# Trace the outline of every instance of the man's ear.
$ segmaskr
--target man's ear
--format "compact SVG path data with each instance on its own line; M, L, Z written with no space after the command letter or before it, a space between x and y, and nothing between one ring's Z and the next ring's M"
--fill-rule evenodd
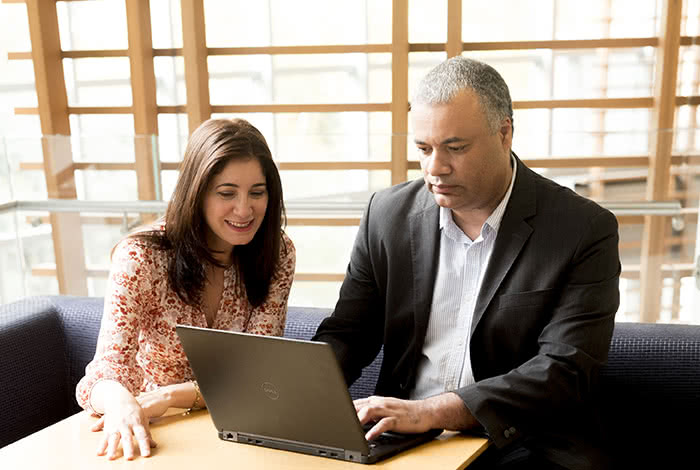
M512 146L512 139L513 135L512 128L512 122L510 118L506 116L503 120L499 129L498 133L502 143L503 147L509 150Z

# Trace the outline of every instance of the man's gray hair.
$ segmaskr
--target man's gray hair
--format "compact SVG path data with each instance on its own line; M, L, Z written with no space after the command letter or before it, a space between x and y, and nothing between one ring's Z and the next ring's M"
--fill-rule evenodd
M510 118L512 130L513 128L513 116L512 103L508 87L501 75L491 66L479 61L460 56L456 56L445 61L430 70L420 83L413 97L412 104L424 104L431 105L448 103L463 90L472 90L478 97L486 116L491 131L496 132L500 127L504 118Z

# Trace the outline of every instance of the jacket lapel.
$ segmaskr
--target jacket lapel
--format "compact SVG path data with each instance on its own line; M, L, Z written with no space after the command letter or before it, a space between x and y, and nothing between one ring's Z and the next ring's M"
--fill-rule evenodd
M424 209L410 218L410 252L413 274L412 290L415 326L415 337L418 341L416 352L420 353L427 329L438 264L439 250L439 208L429 191L424 190Z
M478 295L471 327L470 336L474 332L479 321L492 301L495 293L518 256L533 230L525 220L536 213L536 196L534 174L515 155L517 167L516 180L500 226L488 267L485 273L480 291Z

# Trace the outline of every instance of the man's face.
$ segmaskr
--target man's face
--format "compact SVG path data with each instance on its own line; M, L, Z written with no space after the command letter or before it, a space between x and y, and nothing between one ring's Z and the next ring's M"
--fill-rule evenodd
M438 205L451 209L461 215L468 215L470 211L493 210L504 194L510 182L510 153L512 134L510 120L506 119L494 134L489 127L487 119L477 95L470 91L463 91L447 104L433 105L418 104L411 110L415 143L419 153L421 167L428 190L432 192Z

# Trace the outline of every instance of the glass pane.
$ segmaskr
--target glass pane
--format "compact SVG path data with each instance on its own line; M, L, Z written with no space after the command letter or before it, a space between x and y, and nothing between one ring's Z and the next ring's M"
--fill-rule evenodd
M352 54L314 54L234 56L213 56L208 59L210 78L210 94L212 104L267 104L271 103L298 104L389 102L391 98L390 54Z
M596 0L588 2L578 2L566 0L558 0L555 6L556 10L555 15L556 39L582 39L616 37L650 37L655 35L658 27L657 0L617 0L613 2L606 0Z
M507 0L496 0L487 2L462 1L462 38L464 42L518 41L531 40L546 40L553 38L553 17L552 8L553 0L539 0L536 6L530 2Z
M368 0L348 2L330 2L326 0L298 0L291 2L287 0L270 0L270 17L272 28L270 41L272 45L307 45L330 44L363 44L368 42L367 8ZM386 9L375 11L386 13ZM391 3L385 0L384 3Z
M391 113L374 113L346 112L344 113L282 113L274 116L274 135L267 141L274 140L274 156L277 161L357 161L368 160L389 161L391 156Z
M215 105L232 104L268 104L272 102L270 87L271 56L265 55L254 55L250 56L212 56L208 58L210 102Z
M54 248L51 230L51 226L48 222L48 213L16 211L17 231L20 238L18 245L16 238L13 242L21 251L21 258L22 276L14 280L8 280L11 286L27 295L58 295L58 282L55 271L55 259ZM18 285L21 280L22 286Z
M378 170L347 170L343 171L317 170L306 170L302 171L280 171L284 192L285 200L314 200L347 202L354 201L367 201L370 194L380 189L390 186L390 171Z
M2 6L2 14L0 17L0 43L10 51L15 52L31 50L31 44L26 6L22 3L4 3ZM3 78L4 77L0 77L0 82Z
M8 303L18 300L27 295L25 287L21 255L21 248L17 234L17 223L15 210L0 213L0 304Z
M699 91L700 73L700 46L695 45L693 46L681 46L679 50L679 64L677 80L677 89L676 93L681 96L688 96L697 95Z
M285 46L306 45L366 44L382 44L391 42L392 0L363 0L351 2L328 2L324 0L305 0L290 2L283 0L274 0L270 2L251 2L240 0L204 0L207 47Z
M409 14L408 19L409 25L408 38L410 43L444 43L447 38L447 0L438 1L432 0L412 0L408 2ZM462 2L464 4L473 2Z
M158 152L162 162L177 162L182 161L186 146L188 133L187 116L184 114L158 114L158 127L159 131L158 140Z
M180 2L179 0L150 0L151 26L153 48L157 49L172 48L182 48L182 28Z
M13 199L22 200L42 200L47 198L46 182L43 170L43 158L42 139L38 137L19 138L7 137L4 140L4 151L7 158L6 167L9 174L10 190ZM33 164L32 169L26 168L22 164Z
M64 73L69 106L132 106L132 96L130 76L130 63L127 57L63 59Z
M700 0L683 0L683 15L681 29L681 35L696 36L700 33Z
M297 255L296 273L330 273L341 274L345 272L355 238L358 230L358 226L307 226L289 225L285 230L295 244Z
M73 161L78 162L104 162L133 163L135 159L137 145L140 148L152 149L153 147L151 136L137 136L139 137L114 135L104 136L96 136L83 133L84 134L74 135L70 137L70 142Z
M267 46L271 44L270 27L270 13L268 9L268 2L253 2L242 0L204 0L204 9L206 28L206 41L207 47L238 47ZM297 18L301 15L298 13L305 10L299 9L293 17ZM298 2L289 2L295 5Z
M490 2L463 2L462 11L462 36L464 42L523 41L561 39L594 39L598 38L647 37L654 36L657 29L657 0L617 0L613 2L606 0L596 0L588 2L577 2L569 0L541 0L535 3L516 0L495 0Z
M648 97L653 93L653 75L656 49L651 47L643 48L611 49L590 50L586 49L573 51L557 50L554 55L554 88L553 95L555 99L617 97Z
M106 128L111 135L133 135L134 131L134 122L132 114L84 114L76 115L74 114L69 117L70 121L71 133L74 135L82 134L92 136L101 136L106 134Z
M93 50L116 49L128 49L126 10L124 2L104 0L85 2L56 2L59 24L59 31L62 50Z
M591 155L621 156L638 155L645 155L649 150L649 131L650 109L610 109L606 110L588 109L554 109L553 113L552 130L552 155L572 156Z
M338 294L341 286L341 282L296 281L293 281L288 304L295 306L303 306L329 308L333 308L338 300Z
M379 102L391 102L391 89L389 83L379 81L388 78L387 65L391 63L390 54L379 54L377 60L380 73L379 77L374 77L374 69L370 67L369 54L352 54L279 55L273 57L274 91L274 102L283 103L362 103L370 101L370 97ZM372 90L376 85L380 85L377 90Z
M652 95L655 48L646 47L642 48L555 50L540 49L519 51L485 51L465 52L463 55L489 64L499 71L508 85L513 100L568 99L647 97Z
M17 119L24 116L14 116L11 112L14 107L36 107L38 103L34 80L34 72L32 60L13 60L2 63L2 68L3 72L0 76L0 98L6 110L0 114L0 129L8 129L13 125L11 118ZM17 131L24 131L20 127Z
M182 105L186 104L186 91L184 65L184 57L154 57L154 68L156 79L156 92L157 104L161 106L167 106Z

